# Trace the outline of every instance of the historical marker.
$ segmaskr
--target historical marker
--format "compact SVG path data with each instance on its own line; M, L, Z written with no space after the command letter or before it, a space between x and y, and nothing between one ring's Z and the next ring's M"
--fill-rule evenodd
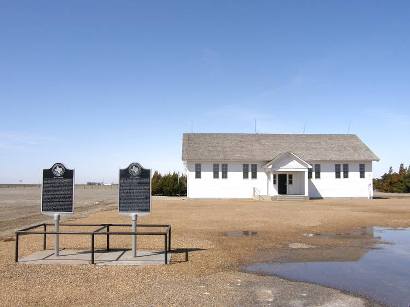
M73 213L74 185L74 170L68 169L61 163L56 163L49 169L44 169L43 172L42 193L41 204L41 211L44 213Z
M138 163L132 163L125 169L120 169L119 180L119 212L124 213L149 213L151 209L151 169L145 169Z

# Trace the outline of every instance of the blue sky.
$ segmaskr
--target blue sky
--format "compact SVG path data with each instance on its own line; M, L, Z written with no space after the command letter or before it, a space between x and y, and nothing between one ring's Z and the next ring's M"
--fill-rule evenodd
M92 180L117 181L118 167L126 167L131 160L141 162L144 166L162 171L183 170L181 159L182 132L254 132L254 119L259 133L302 133L305 126L306 133L345 133L349 131L358 135L381 157L381 162L375 164L375 174L380 175L391 165L397 168L400 162L409 163L410 143L410 1L313 1L0 1L0 183L19 182L40 182L42 169L59 160L76 169L77 183Z

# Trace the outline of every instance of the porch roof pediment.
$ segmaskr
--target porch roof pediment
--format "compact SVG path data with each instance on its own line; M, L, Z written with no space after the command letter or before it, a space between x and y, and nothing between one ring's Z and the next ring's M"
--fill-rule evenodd
M272 170L272 171L289 170L306 170L313 167L311 165L293 153L291 152L285 152L278 155L265 165L265 167Z

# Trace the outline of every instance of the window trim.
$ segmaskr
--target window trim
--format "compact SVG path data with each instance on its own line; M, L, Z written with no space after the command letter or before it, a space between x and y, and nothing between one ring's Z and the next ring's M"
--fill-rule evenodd
M219 179L219 168L220 170L219 164L215 163L213 165L213 179Z
M359 173L360 179L364 179L366 177L365 173L366 175L366 165L364 163L360 163L359 166ZM362 168L363 166L363 170Z
M257 169L257 164L251 164L251 179L257 179L257 173L258 167ZM254 169L255 166L255 171Z
M249 179L249 164L243 164L242 167L243 179Z
M343 177L344 179L348 179L349 177L349 165L348 163L344 163L343 166Z
M223 163L222 165L221 163L221 178L223 179L227 179L228 177L228 165L227 163ZM226 168L225 170L223 169Z
M321 164L315 164L315 172L314 170L315 175L315 179L320 179L321 177Z
M201 179L202 167L201 163L195 163L195 179Z
M337 179L341 179L341 164L339 163L340 164L335 164L335 178Z

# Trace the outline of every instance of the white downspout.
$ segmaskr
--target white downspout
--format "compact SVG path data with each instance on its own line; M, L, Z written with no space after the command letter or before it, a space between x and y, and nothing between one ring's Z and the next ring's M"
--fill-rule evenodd
M304 172L305 182L304 181L305 187L304 196L308 197L309 195L308 186L309 188L308 175L308 170L307 168Z

